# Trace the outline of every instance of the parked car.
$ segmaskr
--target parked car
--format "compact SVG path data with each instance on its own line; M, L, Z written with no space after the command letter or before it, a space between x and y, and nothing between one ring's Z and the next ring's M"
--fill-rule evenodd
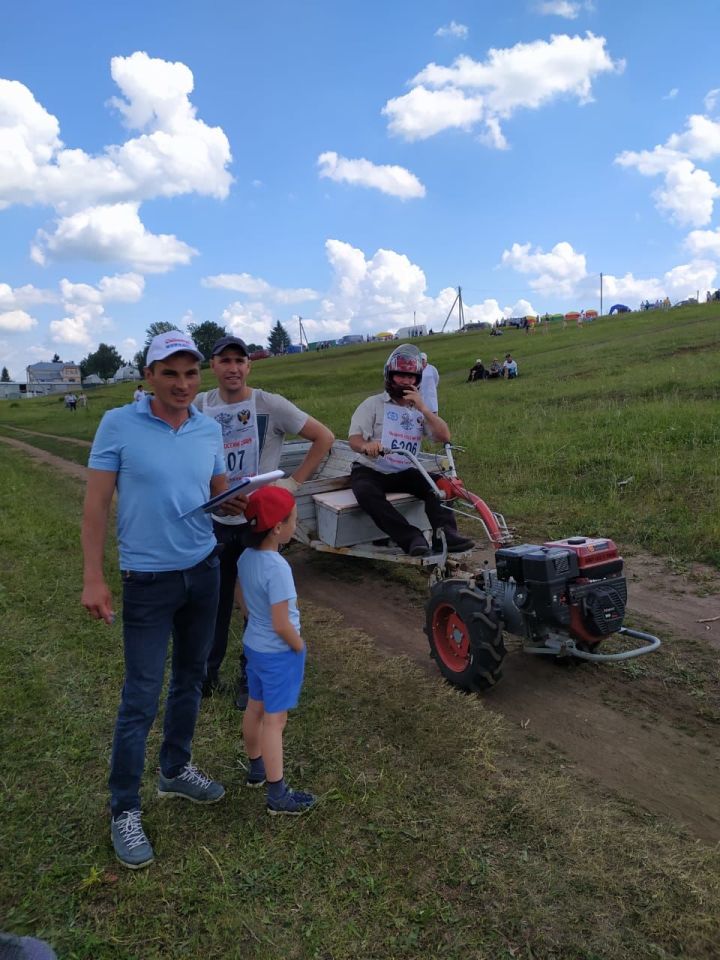
M467 323L461 328L459 332L467 332L479 330L486 330L490 329L493 325L489 322L483 321L477 322Z
M248 358L253 361L262 359L270 357L272 355L269 350L265 349L261 349L251 353Z

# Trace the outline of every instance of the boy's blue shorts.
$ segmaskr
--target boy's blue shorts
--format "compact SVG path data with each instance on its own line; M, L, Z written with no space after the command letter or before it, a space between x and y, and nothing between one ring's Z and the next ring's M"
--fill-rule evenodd
M247 661L247 672L249 695L253 700L262 702L266 713L278 713L295 708L298 703L303 681L306 655L306 649L298 653L289 648L287 652L272 653L255 651L245 645L244 651Z

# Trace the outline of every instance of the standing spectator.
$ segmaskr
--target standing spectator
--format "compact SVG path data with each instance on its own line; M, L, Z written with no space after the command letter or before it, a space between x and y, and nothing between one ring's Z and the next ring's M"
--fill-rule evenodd
M78 395L77 400L78 406L83 408L87 408L87 396L81 391Z
M139 384L134 392L133 396L133 400L136 402L140 401L145 395L144 389L142 384Z
M181 516L227 488L220 427L191 405L199 388L201 354L186 334L174 330L151 339L144 374L155 394L105 413L91 448L82 530L85 582L81 601L93 618L113 623L113 600L103 572L104 547L111 504L117 489L117 533L123 589L123 630L125 675L110 761L111 837L117 857L124 866L135 870L153 862L154 851L142 827L140 793L148 733L156 717L163 681L169 637L173 636L172 666L165 711L158 789L159 797L184 798L197 803L214 803L224 797L225 789L191 764L191 750L207 656L212 640L219 586L219 564L210 518L203 513ZM237 497L224 506L240 513L248 499Z
M285 435L297 435L312 442L308 452L291 476L278 482L295 494L303 482L310 478L331 447L334 437L330 430L282 396L251 388L247 382L252 367L246 344L239 337L225 336L217 341L212 348L210 366L219 386L197 396L196 405L200 411L217 422L221 426L229 481L234 484L243 478L278 469ZM237 563L243 549L244 517L213 515L213 525L217 542L222 544L219 599L213 644L209 652L203 695L210 696L219 685L219 672L226 653L237 578ZM245 710L248 696L245 658L242 654L235 706Z
M428 363L428 359L427 354L423 352L421 356L423 369L422 378L420 385L420 393L425 403L433 414L437 414L439 408L437 390L439 382L439 373L436 367Z
M73 412L76 412L77 404L77 396L72 392L66 395L65 401L67 408Z

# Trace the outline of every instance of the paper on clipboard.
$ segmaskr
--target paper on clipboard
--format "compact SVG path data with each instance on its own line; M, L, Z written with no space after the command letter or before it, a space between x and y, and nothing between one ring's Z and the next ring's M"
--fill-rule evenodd
M248 495L261 487L274 482L284 477L285 473L281 469L250 477L244 478L221 493L211 498L204 503L180 515L181 520L199 512L209 513L226 501L238 494Z

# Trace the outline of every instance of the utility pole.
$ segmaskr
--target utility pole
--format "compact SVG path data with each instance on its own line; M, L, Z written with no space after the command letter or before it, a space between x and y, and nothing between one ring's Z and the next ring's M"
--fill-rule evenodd
M463 328L465 324L464 312L461 288L459 285L457 289L458 290L457 295L447 315L440 332L443 333L448 321L454 310L456 304L458 304L458 311L459 329Z
M600 316L603 317L603 274L601 271L600 276Z
M305 330L302 321L302 317L298 314L299 332L299 343L302 349L303 343L304 342L306 348L309 349L309 344Z

